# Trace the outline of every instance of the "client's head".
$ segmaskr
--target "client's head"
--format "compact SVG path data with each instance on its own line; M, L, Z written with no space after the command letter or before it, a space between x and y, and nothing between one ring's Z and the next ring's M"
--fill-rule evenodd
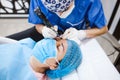
M39 72L43 72L45 71L47 76L51 78L57 78L62 77L68 74L74 70L78 67L81 61L82 57L80 49L78 44L73 41L69 40L66 40L62 39L57 41L53 39L44 39L40 41L39 41L35 46L33 50L33 56L31 58L31 65L34 70ZM55 68L53 68L53 66L49 66L46 62L51 58L51 59L53 58L56 62L57 64L58 62L58 66ZM50 68L52 67L52 69Z

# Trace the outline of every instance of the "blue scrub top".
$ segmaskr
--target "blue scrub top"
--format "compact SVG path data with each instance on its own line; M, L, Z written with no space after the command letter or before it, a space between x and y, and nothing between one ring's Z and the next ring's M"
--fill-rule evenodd
M86 22L89 22L89 27L92 27L90 28L94 27L101 28L105 26L106 25L106 21L102 6L102 4L100 0L75 0L74 5L75 3L75 6L72 12L65 18L61 18L56 14L52 12L45 8L41 1L42 0L31 0L30 5L29 13L29 17L28 19L30 23L35 24L41 24L43 23L42 19L41 19L34 13L34 9L39 6L41 9L41 10L49 21L53 24L51 25L58 25L58 29L62 31L64 31L68 28L73 27L79 30L80 29L84 29L88 28L86 26Z

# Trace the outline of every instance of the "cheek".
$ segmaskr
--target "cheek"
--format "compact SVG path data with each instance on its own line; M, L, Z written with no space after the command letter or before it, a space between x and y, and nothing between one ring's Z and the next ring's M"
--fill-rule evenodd
M58 49L58 53L62 53L61 54L65 51L64 50L63 46L59 46Z
M60 47L58 48L58 52L57 56L59 61L61 61L64 56L64 52L62 47Z

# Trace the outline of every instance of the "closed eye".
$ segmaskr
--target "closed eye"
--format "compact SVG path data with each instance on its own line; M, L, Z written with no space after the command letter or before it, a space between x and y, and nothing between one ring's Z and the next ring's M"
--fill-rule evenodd
M64 51L64 47L63 43L57 46L58 51Z

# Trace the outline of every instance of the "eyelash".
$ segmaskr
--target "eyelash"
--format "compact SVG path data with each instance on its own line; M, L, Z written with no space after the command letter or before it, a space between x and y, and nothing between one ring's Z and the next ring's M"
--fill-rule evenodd
M59 47L62 45L58 45L57 48L59 51Z

